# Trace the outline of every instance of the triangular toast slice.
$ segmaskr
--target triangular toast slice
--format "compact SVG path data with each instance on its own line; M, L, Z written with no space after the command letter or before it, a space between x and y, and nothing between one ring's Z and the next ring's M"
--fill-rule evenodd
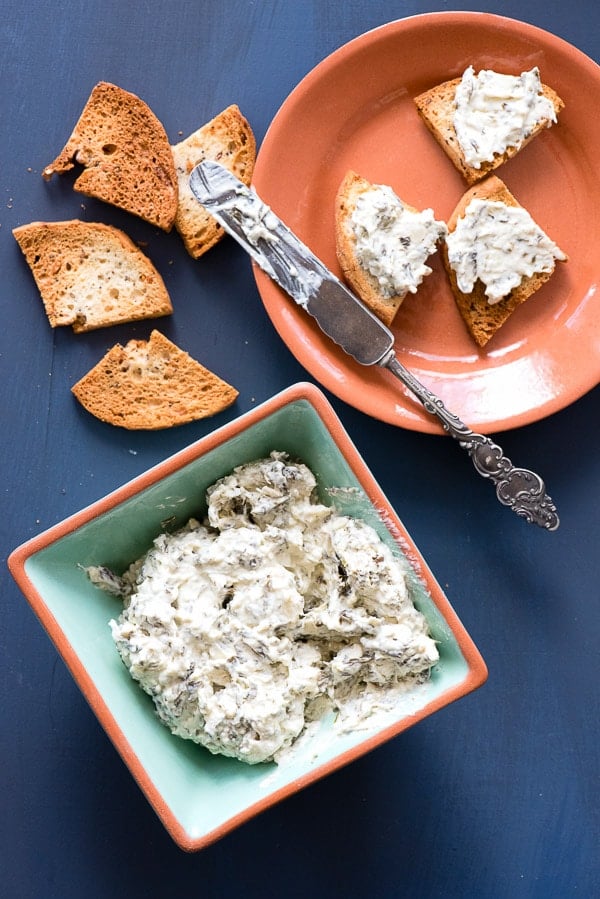
M468 164L458 140L453 122L455 92L462 78L455 78L437 85L415 97L414 102L423 121L433 136L457 169L464 177L469 185L475 184L517 154L539 134L552 124L550 119L541 119L526 138L517 146L509 146L504 153L495 155L492 161L482 162L479 169ZM564 102L552 88L542 83L542 92L551 102L557 116L564 107Z
M356 242L352 225L352 214L360 195L379 186L372 183L351 169L343 179L337 192L335 203L335 230L337 258L346 281L359 297L384 324L390 326L409 289L392 295L382 292L378 279L362 265L356 255ZM418 213L417 209L401 201L406 211L412 213ZM429 256L431 251L423 255L423 261ZM444 223L437 223L441 231Z
M457 306L470 334L479 346L484 347L518 307L536 292L550 278L554 271L554 265L550 271L540 271L522 279L518 286L512 289L505 297L494 303L490 303L486 294L486 286L481 280L477 279L471 293L463 293L458 286L456 274L450 263L447 244L444 244L442 255L452 290ZM449 236L453 234L458 222L474 199L496 201L512 207L523 208L501 180L496 175L490 175L487 179L472 187L464 194L448 220L448 228ZM562 254L559 261L567 261L567 254ZM510 258L507 254L507 265L510 266Z
M194 167L205 159L217 161L231 172L246 185L250 185L254 169L256 154L256 144L252 128L235 104L228 107L209 122L172 147L177 174L179 198L175 225L180 234L189 253L194 258L198 258L218 242L224 235L224 230L197 200L193 194L189 185L190 174Z
M48 180L56 173L61 174L70 170L78 163L85 167L74 183L75 190L123 209L166 231L172 229L177 209L177 178L170 145L164 127L146 103L134 94L108 82L100 82L95 86L67 143L56 159L43 170L43 177Z
M51 326L71 325L77 333L122 323L172 314L172 304L161 276L148 258L123 232L112 226L75 220L59 222L34 222L14 229L13 233L34 276Z
M179 425L214 415L231 405L238 396L238 391L196 361L155 329L148 340L131 340L124 347L117 344L71 389L78 400L92 415L109 424L129 429L157 430Z

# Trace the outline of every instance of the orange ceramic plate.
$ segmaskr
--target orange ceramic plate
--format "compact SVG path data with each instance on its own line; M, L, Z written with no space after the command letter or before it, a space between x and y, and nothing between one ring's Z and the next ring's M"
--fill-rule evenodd
M600 140L600 68L573 46L535 27L499 16L477 13L435 13L394 22L364 34L334 52L305 77L285 101L268 130L257 159L253 185L274 210L337 275L333 213L335 192L345 172L351 167L373 182L390 184L405 201L420 208L432 207L437 217L446 220L467 186L419 119L412 97L441 81L460 75L469 64L513 74L538 65L543 80L559 93L566 105L557 125L542 134L498 172L513 193L570 258L568 264L558 266L551 280L517 311L483 351L472 342L457 311L438 254L432 260L433 271L416 294L407 296L393 324L399 358L469 425L487 433L527 424L565 407L600 382L600 296L596 295L600 272L600 183L596 172ZM360 367L322 334L314 322L256 268L257 286L273 324L294 355L316 380L345 402L378 419L410 429L435 433L441 428L385 369Z

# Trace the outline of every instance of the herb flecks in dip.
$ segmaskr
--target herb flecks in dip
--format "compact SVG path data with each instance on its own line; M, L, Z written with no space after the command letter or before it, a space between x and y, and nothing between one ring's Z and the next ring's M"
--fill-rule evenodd
M330 710L342 715L348 707L364 718L380 707L390 707L401 692L425 679L439 655L424 618L411 602L403 563L364 521L342 515L317 501L315 477L304 464L291 462L284 454L273 452L269 458L242 466L207 490L208 513L204 524L193 519L178 533L160 535L146 556L132 565L120 580L110 576L108 587L114 592L119 586L124 597L123 613L110 625L116 646L130 674L154 700L159 717L175 734L251 764L279 757L315 719ZM104 569L89 569L90 578L101 585L108 576Z

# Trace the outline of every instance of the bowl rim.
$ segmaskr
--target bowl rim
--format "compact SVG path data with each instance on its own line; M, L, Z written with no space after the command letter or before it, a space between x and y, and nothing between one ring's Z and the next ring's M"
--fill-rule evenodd
M36 614L103 728L166 829L179 847L186 851L197 851L214 842L249 819L330 773L343 767L443 707L475 690L487 680L487 666L414 542L368 468L334 410L320 388L309 382L298 382L284 389L259 405L172 454L114 490L26 541L11 552L7 561L9 571ZM385 524L392 538L400 547L423 582L436 608L450 630L466 663L467 673L462 681L449 687L419 709L271 792L200 836L191 835L179 820L149 775L60 625L27 573L26 563L34 555L214 449L284 407L301 400L307 401L320 418L374 508L385 509Z

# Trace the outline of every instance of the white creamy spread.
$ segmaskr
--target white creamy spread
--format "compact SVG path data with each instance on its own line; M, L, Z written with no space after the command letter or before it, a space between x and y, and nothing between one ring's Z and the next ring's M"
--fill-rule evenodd
M496 154L502 154L510 147L519 147L541 121L547 121L548 127L557 121L553 104L542 92L539 70L535 67L517 76L501 74L490 70L482 70L476 75L471 65L464 73L455 93L455 109L453 122L458 141L468 164L477 169L485 162L491 162Z
M149 552L120 578L101 568L87 570L93 582L125 597L122 614L110 623L116 646L131 675L153 699L160 719L178 736L198 742L212 751L253 763L271 760L288 747L324 710L339 712L356 697L365 717L381 702L423 681L438 658L437 646L429 635L426 620L411 601L403 564L365 521L341 515L316 500L314 475L304 464L291 462L284 453L272 453L270 457L241 467L208 489L208 515L203 525L192 518L180 532L158 536Z
M270 243L276 243L278 238L275 232L278 222L269 206L263 202L252 192L252 201L249 201L246 191L239 190L235 206L242 220L245 235L250 243L254 246L258 246L259 239Z
M281 236L286 230L267 204L263 202L253 190L244 187L238 189L230 201L222 203L222 208L234 210L242 232L251 248L249 251L262 269L279 284L289 290L288 283L290 279L294 282L292 293L294 299L299 305L306 307L311 297L315 295L323 284L325 270L319 270L306 263L301 247L297 246L293 238L281 245Z
M555 260L566 260L566 256L536 223L524 208L509 206L501 202L475 198L468 205L463 216L459 218L455 230L448 234L446 240L449 263L456 274L458 287L464 293L471 293L477 280L481 280L485 286L485 291L489 304L495 304L506 296L526 278L538 273L554 271Z
M425 264L428 257L435 252L437 243L446 233L445 223L435 220L432 209L416 212L407 208L388 185L376 185L359 195L350 216L350 225L355 241L355 252L359 263L378 283L378 290L386 297L415 293L423 278L433 270Z

